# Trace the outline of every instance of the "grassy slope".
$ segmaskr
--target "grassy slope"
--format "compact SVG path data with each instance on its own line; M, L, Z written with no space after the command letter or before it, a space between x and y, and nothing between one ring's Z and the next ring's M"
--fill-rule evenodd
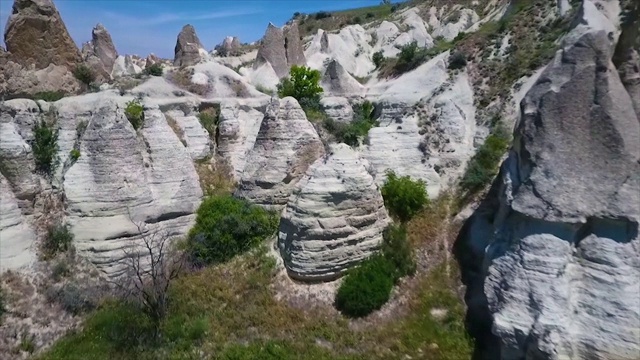
M145 321L132 308L118 304L107 304L89 318L83 331L65 337L39 359L197 359L203 353L207 358L226 359L402 359L406 355L423 359L469 359L473 346L465 332L463 322L465 310L457 290L459 286L459 276L454 263L444 264L447 260L438 244L443 233L444 219L448 215L441 200L412 220L409 225L411 241L425 253L429 253L434 266L420 273L400 290L408 296L408 305L388 321L376 320L359 322L356 331L350 321L331 309L319 308L304 311L277 300L270 287L275 275L274 260L267 255L264 248L236 259L228 263L183 276L171 289L173 300L169 316L163 331L163 342L151 344L145 337ZM429 314L432 308L446 309L447 315L442 319L436 319Z

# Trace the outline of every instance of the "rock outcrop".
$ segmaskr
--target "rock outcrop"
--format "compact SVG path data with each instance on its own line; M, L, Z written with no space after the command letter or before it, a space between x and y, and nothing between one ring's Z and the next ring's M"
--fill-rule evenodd
M341 97L336 97L331 96L327 97L323 97L321 100L321 104L322 108L329 117L335 121L344 123L348 123L352 121L354 117L354 112L352 107L347 98Z
M118 54L111 37L106 28L101 24L97 24L92 31L92 40L89 42L83 45L82 53L84 59L89 65L99 79L104 81L109 80Z
M371 255L382 243L382 232L390 221L384 206L381 194L372 177L367 171L366 164L351 147L345 144L339 144L331 147L329 154L313 163L298 184L281 218L279 234L279 245L288 273L292 278L309 281L321 281L332 280L340 276L344 271Z
M192 66L200 62L201 58L201 51L203 47L196 33L195 28L191 25L187 24L182 29L177 38L175 49L174 66Z
M35 70L46 69L50 64L62 66L72 69L79 63L81 59L79 50L70 36L64 23L61 18L59 13L51 0L14 0L12 14L8 19L4 35L5 43L10 54L9 59L25 67L35 66Z
M240 184L236 194L257 204L270 208L280 209L285 206L298 180L302 177L309 166L317 159L324 154L324 147L313 125L308 121L304 112L296 100L290 96L283 99L272 99L267 109L253 148L249 154Z
M501 358L554 359L571 358L638 359L640 355L638 332L640 301L640 238L638 234L640 218L640 122L634 110L632 101L611 61L613 47L606 31L590 31L581 36L575 44L566 46L546 69L521 103L521 117L515 132L514 145L488 198L467 223L457 244L468 284L468 300L471 323L484 317L497 339Z
M238 37L232 37L230 36L225 38L221 44L217 48L217 54L224 57L227 56L240 56L241 44Z
M35 233L30 225L22 214L9 183L4 176L0 173L0 249L0 272L9 269L17 269L27 266L35 260L35 251L34 247L35 239Z
M363 86L341 66L337 60L333 59L329 64L322 79L322 86L326 92L337 95L345 95L352 96L360 94L363 90Z
M285 77L289 74L289 70L292 65L306 65L306 61L299 35L299 31L296 23L286 26L282 30L271 23L268 26L259 48L256 60L254 64L254 69L258 69L263 64L268 63L272 66L279 78Z
M142 69L134 63L133 58L129 55L124 55L126 56L119 55L116 59L113 66L111 73L111 77L115 78L123 76L129 76L141 73Z
M244 170L248 154L254 146L264 117L263 113L247 106L241 106L222 102L220 110L217 141L218 145L217 153L233 168L233 175L236 180L240 179L243 170Z

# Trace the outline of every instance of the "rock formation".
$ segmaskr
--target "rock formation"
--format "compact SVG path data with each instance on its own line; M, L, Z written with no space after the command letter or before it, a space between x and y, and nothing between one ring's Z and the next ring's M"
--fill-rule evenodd
M187 24L182 29L177 38L175 49L174 66L192 66L200 62L201 58L200 52L203 47L196 33L195 28L191 25Z
M111 73L111 77L115 78L123 76L131 76L142 72L142 69L134 63L130 55L124 55L126 56L119 55L116 59L113 66Z
M9 183L4 176L0 173L0 238L2 242L2 251L0 251L0 273L7 269L17 269L28 265L35 260L35 251L34 246L35 238L35 234L32 228L21 213L16 200Z
M235 179L239 180L244 169L248 155L254 145L264 117L263 113L247 106L239 106L235 104L222 103L220 110L218 130L218 154L229 163L233 170L233 175Z
M97 24L92 31L92 39L90 42L83 44L82 54L84 59L100 80L109 80L118 54L108 31L102 24Z
M347 98L341 97L326 96L321 99L321 104L322 108L329 117L335 121L344 123L348 123L352 121L354 116L354 112L352 107Z
M296 184L310 165L324 153L324 147L314 127L307 119L304 112L296 100L291 97L281 99L272 99L267 109L254 145L248 157L241 182L237 191L237 195L258 204L271 208L280 209L286 205L288 199Z
M159 64L160 63L160 59L154 54L152 53L148 55L145 60L145 68L148 68L155 64Z
M217 48L217 54L221 56L239 56L240 54L241 44L238 37L232 37L230 36L225 38L221 44Z
M390 221L385 209L381 194L372 177L367 171L366 164L351 147L345 144L339 144L331 147L329 154L313 163L298 184L281 218L279 234L279 246L289 275L295 279L319 281L333 280L348 268L371 255L382 243L382 232Z
M297 24L286 26L282 30L271 23L268 26L259 48L256 60L254 64L254 69L258 68L265 63L270 63L279 78L283 78L289 74L289 70L292 65L306 65L306 61L299 36Z
M589 31L559 53L521 103L521 118L515 132L514 146L487 200L470 219L458 242L459 251L469 284L468 301L471 320L492 319L491 330L498 340L501 359L553 359L568 358L636 359L640 354L638 335L640 300L640 239L638 232L640 217L640 125L631 99L611 61L612 45L606 31Z
M78 49L68 32L56 8L51 0L14 0L12 14L8 19L4 35L5 43L11 60L25 67L34 65L36 70L45 69L51 64L64 66L72 70L80 61L80 54Z
M363 86L341 66L337 60L333 59L329 64L322 79L322 86L326 92L338 95L356 95L362 92Z

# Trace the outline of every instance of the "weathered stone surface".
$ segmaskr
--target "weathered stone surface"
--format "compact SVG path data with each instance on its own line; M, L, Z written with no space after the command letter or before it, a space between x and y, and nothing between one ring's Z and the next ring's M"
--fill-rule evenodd
M115 78L125 76L129 76L141 73L142 69L134 63L130 55L124 55L126 56L119 55L116 59L113 66L111 73L112 78Z
M72 70L80 61L80 54L78 49L71 37L55 6L51 0L15 0L13 6L12 13L7 22L4 38L11 60L24 66L35 66L35 70L45 69L51 64L64 66Z
M321 84L325 91L332 94L341 95L351 95L349 96L357 95L363 91L363 86L341 66L339 62L334 59L329 63L322 79L322 83Z
M332 280L340 276L344 271L371 255L382 243L382 232L390 221L384 206L381 194L372 177L367 170L367 165L352 148L345 144L339 144L331 147L329 154L313 163L298 184L281 218L279 234L279 244L286 268L291 277L301 280L321 281Z
M36 237L33 229L22 214L10 185L4 175L0 174L0 272L10 269L17 269L30 265L35 259L35 248L34 244Z
M211 156L214 150L215 146L208 131L204 129L198 118L194 114L190 113L186 114L180 110L170 110L165 113L165 117L170 117L173 121L181 138L193 160L201 160Z
M123 111L125 99L116 96L108 97L90 94L79 98L65 98L57 103L59 114L59 141L61 157L64 163L71 147L76 143L82 156L74 163L64 169L63 176L68 215L66 219L70 225L75 237L74 241L79 254L86 257L104 271L113 276L121 274L124 249L140 240L137 228L132 221L140 224L145 232L162 229L175 236L184 234L192 224L193 213L199 204L202 194L194 166L188 152L168 125L162 113L156 108L145 109L145 126L136 133L126 118ZM86 130L78 135L77 129L80 121L87 121Z
M223 41L217 48L217 54L220 56L240 56L241 44L238 37L234 37L228 36Z
M60 91L66 94L72 94L77 93L80 89L80 84L69 69L64 66L51 64L46 68L38 70L26 69L19 64L12 61L8 61L0 66L0 94L19 95L27 94L32 95L39 92L52 91Z
M347 99L343 97L323 97L321 100L321 105L326 114L332 119L339 122L347 123L353 121L354 112L352 107Z
M244 169L248 154L254 146L264 115L262 112L247 106L242 106L235 104L223 102L220 110L218 132L218 153L233 169L233 175L235 179L239 180Z
M89 65L100 79L98 80L109 80L118 54L108 31L102 24L97 24L92 31L92 40L89 42L83 45L82 54L84 59Z
M268 107L252 150L249 154L239 187L236 194L257 204L272 208L279 209L285 206L290 195L298 181L313 162L324 154L324 148L320 139L312 124L307 120L304 112L296 100L291 97L281 99L273 99Z
M555 359L572 358L639 359L640 353L638 333L640 301L640 238L637 231L640 217L640 124L630 97L611 62L611 44L606 31L591 31L581 37L576 44L567 46L546 69L521 103L521 118L515 132L514 146L485 204L473 215L459 240L460 252L467 263L465 277L470 281L468 294L471 322L490 314L492 332L498 339L501 358Z
M146 57L145 64L145 68L148 68L155 64L160 64L160 60L155 54L151 53Z
M619 70L620 70L622 81L630 96L634 104L636 114L640 119L640 57L635 49L628 49L626 59Z
M270 63L280 79L288 75L289 71L289 67L287 61L287 56L285 46L284 48L285 39L283 30L270 23L261 42L254 67L256 69L265 63Z
M182 29L177 38L175 49L174 66L191 66L200 62L201 58L200 51L203 47L196 33L195 28L191 25L187 24Z
M304 53L297 22L293 22L292 24L284 27L284 44L286 56L287 64L290 68L293 65L300 65L298 66L306 65L306 59Z

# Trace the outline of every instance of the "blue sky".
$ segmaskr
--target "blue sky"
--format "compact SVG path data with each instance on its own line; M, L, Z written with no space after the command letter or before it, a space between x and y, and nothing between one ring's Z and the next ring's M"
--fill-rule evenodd
M295 11L308 13L324 10L337 10L375 5L379 4L381 0L283 0L269 1L237 0L233 1L221 0L162 0L158 1L144 0L54 0L57 7L72 37L79 46L90 39L92 27L101 22L110 33L119 53L145 56L151 52L162 57L172 58L177 35L184 24L190 23L195 27L198 35L205 48L209 50L221 42L224 37L230 35L238 36L242 42L251 42L261 38L270 21L279 26L285 23ZM0 0L0 22L4 28L10 15L13 0Z

